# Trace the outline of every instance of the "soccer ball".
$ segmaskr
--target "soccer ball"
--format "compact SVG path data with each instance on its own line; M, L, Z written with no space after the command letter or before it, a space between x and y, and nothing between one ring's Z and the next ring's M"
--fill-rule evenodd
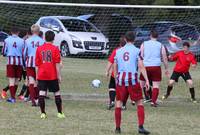
M101 81L97 79L96 79L92 81L92 84L91 84L93 88L99 88L101 85Z

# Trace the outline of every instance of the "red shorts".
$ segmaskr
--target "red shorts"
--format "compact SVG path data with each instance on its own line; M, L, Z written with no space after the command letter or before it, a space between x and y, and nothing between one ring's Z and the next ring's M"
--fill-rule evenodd
M18 65L7 65L7 77L12 78L21 78L23 69L22 66Z
M116 100L119 101L124 101L126 96L128 95L126 94L129 94L131 99L131 101L137 101L143 99L142 90L139 83L138 83L134 85L126 86L122 85L122 86L117 85L116 88Z
M159 66L153 66L151 67L146 67L147 74L149 81L161 81L162 80L162 76L161 67ZM145 80L142 74L140 74L140 80L145 81Z
M36 78L36 71L34 67L27 67L27 69L26 67L27 77L31 77Z

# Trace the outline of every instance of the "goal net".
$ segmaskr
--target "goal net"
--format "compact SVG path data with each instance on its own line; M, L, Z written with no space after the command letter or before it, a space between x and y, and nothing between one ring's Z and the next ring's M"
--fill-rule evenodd
M17 26L21 29L22 33L35 23L39 24L43 33L48 30L54 31L56 35L55 43L54 44L59 47L63 56L68 58L63 58L64 65L63 72L63 80L65 84L62 87L69 93L105 93L105 89L107 89L107 80L104 75L107 59L98 59L102 57L104 58L108 56L112 50L118 46L120 37L128 31L135 31L136 35L135 45L139 48L143 41L148 40L150 31L153 29L157 30L159 34L158 40L165 46L170 54L182 49L182 44L185 40L191 44L191 50L196 56L200 56L200 44L199 40L200 20L200 11L199 7L194 7L190 6L186 7L181 6L177 7L173 6L139 6L117 5L80 4L66 3L50 3L40 2L0 1L0 30L9 33L9 29L13 26ZM90 83L94 79L98 79L102 80L102 87L94 92L91 88ZM195 74L195 70L194 72L191 74Z

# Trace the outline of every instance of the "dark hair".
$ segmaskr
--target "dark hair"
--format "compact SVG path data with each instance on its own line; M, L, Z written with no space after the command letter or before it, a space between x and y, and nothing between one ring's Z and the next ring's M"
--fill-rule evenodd
M185 42L184 41L183 46L187 46L189 49L190 45L189 42Z
M28 35L32 35L31 28L29 28L26 33Z
M19 30L16 26L13 26L10 31L12 31L10 32L16 34L20 31Z
M42 38L43 38L43 33L44 32L40 31L38 36Z
M123 34L120 38L120 42L119 45L123 47L126 43L125 38L125 36Z
M157 31L153 29L154 30L151 30L150 34L152 38L158 38L158 32Z
M45 34L45 40L48 42L52 42L53 41L55 36L54 32L50 31L47 31Z
M126 31L125 38L127 42L134 42L135 38L135 33L132 31L128 31L127 33Z

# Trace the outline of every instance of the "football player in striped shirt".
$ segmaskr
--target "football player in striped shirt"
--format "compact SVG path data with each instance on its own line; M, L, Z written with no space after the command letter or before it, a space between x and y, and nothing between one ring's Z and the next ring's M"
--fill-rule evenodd
M140 50L134 46L135 35L134 32L127 32L125 36L126 44L125 46L117 50L116 53L114 66L114 70L116 81L116 97L115 116L115 120L116 128L115 132L117 133L121 133L121 127L120 129L121 121L121 107L125 97L124 95L128 92L132 101L135 101L137 106L138 124L138 132L141 134L150 134L150 132L146 130L143 126L145 117L143 102L142 90L138 81L138 66L140 71L143 75L146 81L146 87L149 88L149 83L146 72L142 59L143 59L140 55Z
M32 102L32 106L36 106L37 104L37 100L39 95L39 91L37 87L36 80L35 62L35 58L36 52L37 47L38 47L44 44L44 40L40 37L39 38L40 29L38 25L35 24L31 26L31 28L32 36L28 38L25 42L24 57L26 61L26 69L28 80L29 88L30 98Z
M23 58L22 59L23 54L24 44L24 40L19 37L18 34L19 34L19 30L15 27L14 26L11 30L11 33L12 35L5 39L4 44L3 51L3 55L7 57L7 76L9 80L9 85L10 93L11 97L6 100L11 103L15 103L16 101L15 97L17 88L18 87L18 83L20 78L22 74L22 70Z

